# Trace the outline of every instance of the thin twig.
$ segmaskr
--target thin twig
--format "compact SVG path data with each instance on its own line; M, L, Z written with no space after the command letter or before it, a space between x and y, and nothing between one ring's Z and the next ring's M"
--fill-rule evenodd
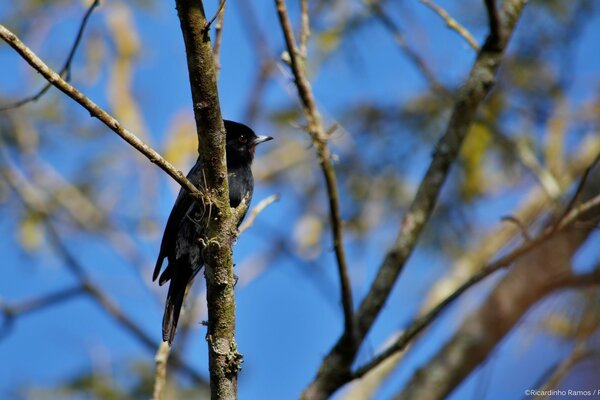
M373 11L374 15L384 27L390 32L400 49L410 61L414 64L416 68L424 77L433 90L444 95L450 95L450 91L445 87L444 87L431 70L423 58L419 55L417 51L408 44L401 30L395 22L383 9L379 1L372 1L367 3L369 8Z
M50 294L44 295L38 298L26 300L11 305L5 303L0 300L0 314L2 318L0 322L0 340L6 338L14 321L17 317L21 317L27 314L56 304L87 293L83 285L78 284L70 288L60 290Z
M82 20L75 38L75 40L71 48L68 56L63 66L60 70L58 74L65 79L66 82L70 81L71 75L71 65L79 45L90 16L96 7L99 6L100 0L94 0L85 13ZM30 102L37 101L49 90L52 85L51 83L47 83L35 94L10 104L0 107L0 112L20 107Z
M205 23L204 28L204 30L208 30L210 27L221 13L225 5L226 1L227 0L221 0L219 6L217 10L211 19Z
M323 360L316 377L303 392L302 398L314 400L327 398L343 385L353 379L351 369L360 345L370 330L386 302L407 261L417 245L419 238L434 210L438 197L451 168L458 156L462 144L474 120L479 106L494 86L497 72L502 59L502 51L492 51L482 47L465 83L460 90L445 132L436 145L431 161L409 208L403 218L395 242L386 254L370 287L355 315L356 327L354 347L348 347L342 334ZM512 32L527 0L505 0L503 14L506 31ZM500 43L500 48L505 49L510 35L505 35Z
M483 46L491 50L498 50L502 39L502 34L501 29L500 18L496 4L496 0L484 0L488 16L490 31L488 36Z
M171 348L167 342L161 342L156 354L155 359L156 368L155 373L154 387L152 400L162 400L164 396L164 390L166 386L167 368L167 363L170 353Z
M123 127L121 123L77 89L67 82L51 69L14 34L3 25L0 24L0 37L12 47L37 71L53 85L70 97L90 112L90 115L98 119L108 127L164 171L175 180L196 199L202 201L207 202L206 196L189 181L182 172L177 169L157 152L140 139L134 134Z
M297 47L292 27L284 0L275 0L278 16L290 58L292 71L295 78L295 82L308 124L307 129L315 146L323 175L325 179L328 194L333 244L336 256L341 289L341 298L344 315L344 338L352 343L354 339L354 324L352 291L343 243L343 231L336 177L331 161L331 155L328 147L322 122L314 97L305 73L305 67Z
M217 22L215 26L215 37L213 49L213 55L215 68L215 72L217 75L221 68L220 65L220 52L222 40L223 28L225 12L225 1L222 2L223 6L218 10L218 18Z
M552 226L546 230L536 238L525 242L519 247L508 254L482 268L436 306L427 313L413 322L410 326L394 343L381 353L370 361L356 370L353 374L353 378L359 378L388 358L398 352L403 350L413 338L432 323L442 311L456 300L468 289L485 278L497 271L510 265L516 260L533 249L546 242L555 235L568 227L584 214L600 205L600 195L597 195L585 203L569 212L556 230ZM591 277L597 278L600 270L583 276L584 278L573 277L571 284L576 285L586 281Z
M421 0L419 1L428 7L440 16L445 22L448 27L458 33L475 51L479 51L480 47L469 31L463 26L459 23L444 9L440 6L433 2L429 0Z
M260 213L267 207L280 199L280 194L273 194L263 199L255 206L251 212L245 220L239 227L239 232L238 236L240 235L252 226L255 220L259 213Z
M579 181L576 189L572 197L561 215L557 218L555 223L554 228L558 227L566 216L575 206L583 190L588 179L590 173L596 165L600 160L600 153L586 169L582 175Z

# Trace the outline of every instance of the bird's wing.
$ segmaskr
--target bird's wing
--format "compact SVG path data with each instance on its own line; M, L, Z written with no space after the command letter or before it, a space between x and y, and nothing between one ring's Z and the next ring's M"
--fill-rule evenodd
M161 269L164 258L174 251L176 238L181 224L186 217L186 215L194 205L194 200L190 195L186 193L184 189L181 189L172 209L170 214L164 231L159 253L153 274L153 281L156 280Z

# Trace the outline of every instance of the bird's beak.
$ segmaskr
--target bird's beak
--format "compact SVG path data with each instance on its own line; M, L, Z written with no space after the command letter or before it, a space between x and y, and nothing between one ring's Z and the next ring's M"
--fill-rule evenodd
M269 136L258 136L253 140L252 144L255 146L259 144L273 139L273 137Z

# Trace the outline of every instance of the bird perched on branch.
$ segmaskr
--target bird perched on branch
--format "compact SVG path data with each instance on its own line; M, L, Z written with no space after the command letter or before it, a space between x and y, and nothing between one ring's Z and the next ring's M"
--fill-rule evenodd
M159 283L161 287L165 282L170 281L162 324L163 340L171 344L174 338L187 287L204 265L202 254L206 237L206 220L203 213L210 211L194 200L182 187L167 221L153 275L153 282L157 279L165 257L169 263L160 276ZM230 207L237 207L246 196L251 200L254 184L251 168L256 146L273 138L268 136L257 136L251 128L236 122L224 120L226 132L226 161L227 165ZM186 177L198 188L204 187L204 172L199 158Z

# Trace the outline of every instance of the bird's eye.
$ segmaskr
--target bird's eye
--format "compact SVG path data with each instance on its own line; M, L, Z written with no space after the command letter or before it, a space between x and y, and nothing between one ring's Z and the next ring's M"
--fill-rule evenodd
M245 144L247 142L247 138L243 135L241 135L238 140L239 140L240 143Z

